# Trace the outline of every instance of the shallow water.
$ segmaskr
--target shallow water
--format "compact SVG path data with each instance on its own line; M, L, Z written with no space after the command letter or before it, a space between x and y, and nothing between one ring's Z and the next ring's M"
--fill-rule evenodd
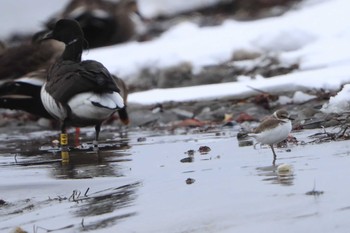
M287 172L278 172L276 166L272 166L272 153L268 147L239 147L235 132L228 128L219 128L206 131L193 130L163 131L131 130L120 133L116 129L109 128L101 133L101 149L98 156L93 150L83 149L70 151L70 163L61 164L60 153L52 147L51 141L57 137L57 131L37 131L30 133L19 133L14 131L10 134L1 134L0 179L0 199L6 203L0 205L0 232L9 232L18 226L29 232L76 232L92 230L97 232L260 232L262 228L266 232L282 231L287 232L348 232L349 227L350 207L348 182L350 146L348 141L336 141L317 144L289 145L287 149L276 149L278 156L276 165L286 164L292 168ZM292 133L300 141L312 141L308 137L319 130ZM93 136L91 128L82 130L83 144L87 146ZM205 153L200 153L199 149L205 145L211 149Z

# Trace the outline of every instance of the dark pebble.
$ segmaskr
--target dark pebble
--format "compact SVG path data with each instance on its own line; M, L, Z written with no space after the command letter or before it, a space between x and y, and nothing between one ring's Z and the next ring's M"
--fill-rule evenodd
M202 154L206 154L211 151L211 148L207 146L200 146L198 151Z
M187 178L186 180L186 184L188 184L189 185L194 183L195 181L195 179L191 178Z
M191 163L195 160L194 159L193 157L188 157L181 159L180 162L185 163Z
M139 137L138 139L137 137L137 142L142 142L146 141L146 138L144 137Z

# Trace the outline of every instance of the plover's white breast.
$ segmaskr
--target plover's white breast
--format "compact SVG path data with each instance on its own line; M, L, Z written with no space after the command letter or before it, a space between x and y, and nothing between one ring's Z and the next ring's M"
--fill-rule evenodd
M264 130L259 133L253 133L248 135L254 137L257 141L263 144L267 144L269 145L281 142L282 141L287 138L292 129L292 125L290 120L289 120L285 122L282 122L276 127Z

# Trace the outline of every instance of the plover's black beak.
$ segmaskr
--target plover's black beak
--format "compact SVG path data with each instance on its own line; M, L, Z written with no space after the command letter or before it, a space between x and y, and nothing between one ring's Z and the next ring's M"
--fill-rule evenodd
M290 116L287 118L292 121L293 120L294 120L296 119Z

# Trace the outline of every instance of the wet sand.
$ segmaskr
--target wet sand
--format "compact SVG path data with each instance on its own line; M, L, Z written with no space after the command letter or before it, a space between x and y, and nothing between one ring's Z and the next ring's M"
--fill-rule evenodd
M110 232L256 232L262 230L272 232L347 232L350 225L348 221L350 205L348 198L350 191L346 186L350 171L348 159L350 148L347 141L335 141L323 143L309 143L314 139L307 137L322 130L306 130L292 133L298 140L300 144L289 144L287 148L278 148L276 165L287 164L290 169L286 172L280 172L272 164L272 153L268 147L252 146L240 147L236 137L237 132L230 128L217 127L206 131L197 129L170 131L126 130L121 134L117 129L109 128L101 133L103 147L98 156L95 152L84 149L70 151L70 164L61 164L60 153L52 149L49 142L57 136L57 131L35 132L31 133L2 135L2 153L0 159L0 198L2 202L0 210L1 232L9 232L17 227L29 232L48 232L79 232L83 231ZM93 136L92 129L87 128L82 130L82 137L87 140Z

